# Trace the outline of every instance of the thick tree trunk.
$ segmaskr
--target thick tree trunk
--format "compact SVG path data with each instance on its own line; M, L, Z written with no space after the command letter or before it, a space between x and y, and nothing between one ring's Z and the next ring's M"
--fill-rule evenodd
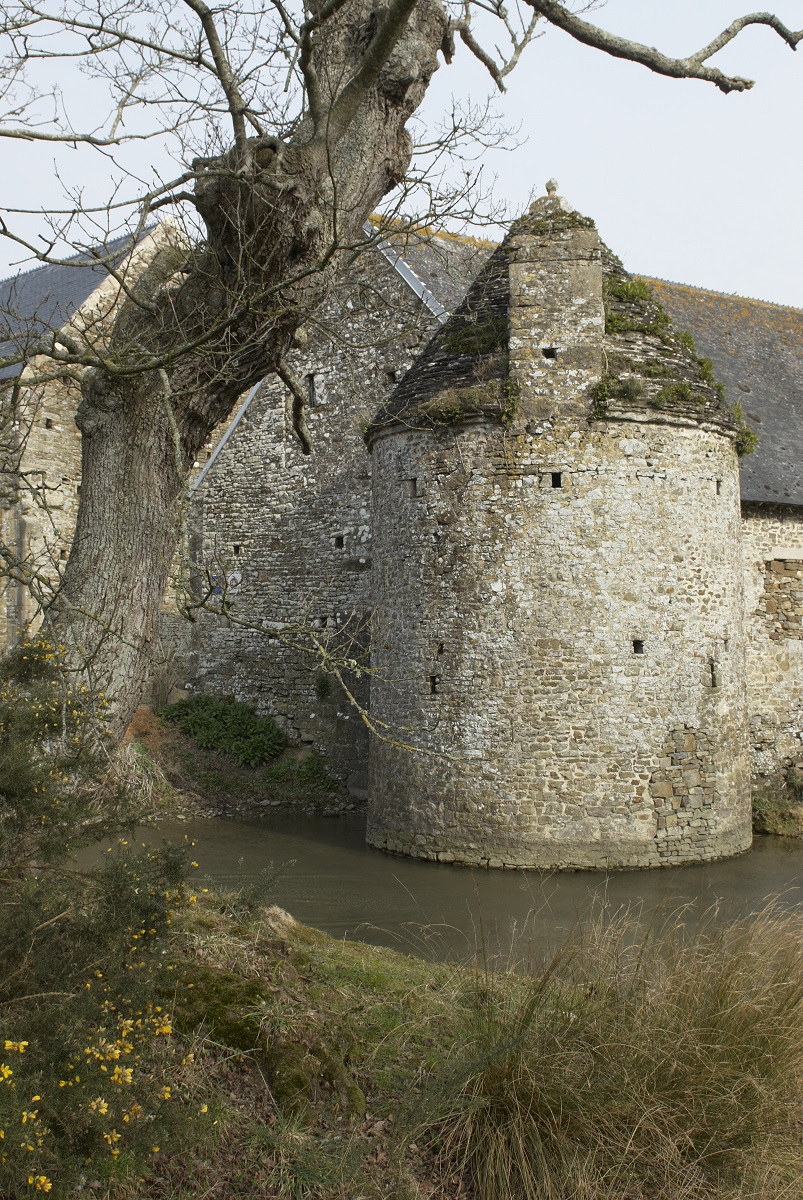
M197 164L195 203L207 226L207 243L178 262L175 247L164 246L121 308L107 347L107 366L86 372L77 419L83 442L83 477L76 533L62 587L46 618L51 634L68 647L72 666L108 697L111 727L119 736L126 727L147 678L160 607L179 532L179 508L188 469L214 427L228 415L241 392L276 367L296 331L325 296L344 246L359 244L364 219L384 194L405 176L412 146L404 124L423 98L448 26L439 0L394 0L382 10L369 0L352 0L320 31L311 56L320 91L292 141L283 145L267 139L240 140L225 156ZM401 12L395 31L385 18ZM380 56L382 69L365 71Z
M104 693L108 706L104 713L117 735L124 731L146 680L156 639L161 602L177 541L177 503L182 491L184 475L165 376L152 372L127 380L123 388L115 389L99 374L88 377L77 418L82 434L82 481L77 526L61 592L46 617L49 633L67 647L69 664L83 675L94 692Z

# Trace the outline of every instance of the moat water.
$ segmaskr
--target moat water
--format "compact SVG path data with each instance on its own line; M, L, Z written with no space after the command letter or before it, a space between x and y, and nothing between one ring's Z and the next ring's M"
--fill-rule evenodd
M280 869L268 897L301 921L337 937L362 940L430 958L467 958L479 947L491 955L512 955L518 959L539 959L596 906L637 906L646 920L655 911L669 912L688 905L691 919L717 904L726 920L758 910L773 896L785 907L803 907L803 842L773 837L757 837L751 852L735 859L703 865L647 871L589 872L483 871L392 857L364 845L364 819L354 814L332 819L275 815L259 821L200 820L161 824L147 835L151 841L191 839L199 870L193 874L234 889L252 882L270 865Z

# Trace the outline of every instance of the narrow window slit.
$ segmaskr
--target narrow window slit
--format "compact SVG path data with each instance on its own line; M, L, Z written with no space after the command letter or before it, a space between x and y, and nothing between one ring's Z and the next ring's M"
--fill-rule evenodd
M49 430L54 428L54 422L52 418L46 418L44 424L45 422L45 428Z
M234 544L233 549L234 556L235 555L239 555L240 553L241 548L240 544Z
M562 488L562 472L551 472L551 487L554 489L558 489Z
M542 355L545 359L554 360L558 358L558 351L557 347L551 346L542 348Z
M720 495L722 488L722 480L720 479L715 480L716 495Z
M633 654L643 655L645 651L644 646L644 641L641 639L633 639L632 643L633 649Z
M444 644L442 641L438 646L437 651L437 655L439 656L443 655L444 651Z
M430 689L430 694L435 695L439 693L440 676L436 675L429 675Z
M334 538L334 544L335 548L340 549L344 549L345 540L344 535L336 535Z
M713 689L718 687L718 681L716 663L715 659L711 658L709 661L710 681L710 685Z
M305 378L307 397L310 407L315 407L317 399L315 375L312 373L308 373Z

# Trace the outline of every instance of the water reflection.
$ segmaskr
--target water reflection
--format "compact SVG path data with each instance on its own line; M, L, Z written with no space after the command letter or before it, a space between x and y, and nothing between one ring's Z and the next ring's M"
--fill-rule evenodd
M269 863L288 864L273 888L271 899L302 921L338 937L355 938L432 958L469 956L479 943L492 955L505 954L515 945L516 957L540 958L549 946L562 939L595 902L605 901L613 909L625 904L640 904L645 914L686 904L701 912L718 902L727 917L755 911L768 897L780 895L785 906L803 905L803 843L762 836L748 855L722 862L667 870L596 873L489 872L391 857L364 846L364 820L356 815L332 819L276 815L257 821L200 820L184 823L163 823L146 835L152 840L189 838L197 843L193 853L200 865L200 873L221 884L235 886L255 880Z

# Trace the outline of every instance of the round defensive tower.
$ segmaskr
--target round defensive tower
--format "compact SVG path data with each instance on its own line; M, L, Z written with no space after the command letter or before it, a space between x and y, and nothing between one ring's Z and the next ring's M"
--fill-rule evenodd
M366 438L373 454L375 623L370 704L377 735L370 746L368 842L379 848L424 858L500 867L577 868L647 867L713 859L742 852L751 842L740 551L738 424L729 413L706 360L697 359L688 338L675 332L644 280L631 279L601 242L592 222L572 211L550 186L487 262L459 309L439 331L372 423Z

